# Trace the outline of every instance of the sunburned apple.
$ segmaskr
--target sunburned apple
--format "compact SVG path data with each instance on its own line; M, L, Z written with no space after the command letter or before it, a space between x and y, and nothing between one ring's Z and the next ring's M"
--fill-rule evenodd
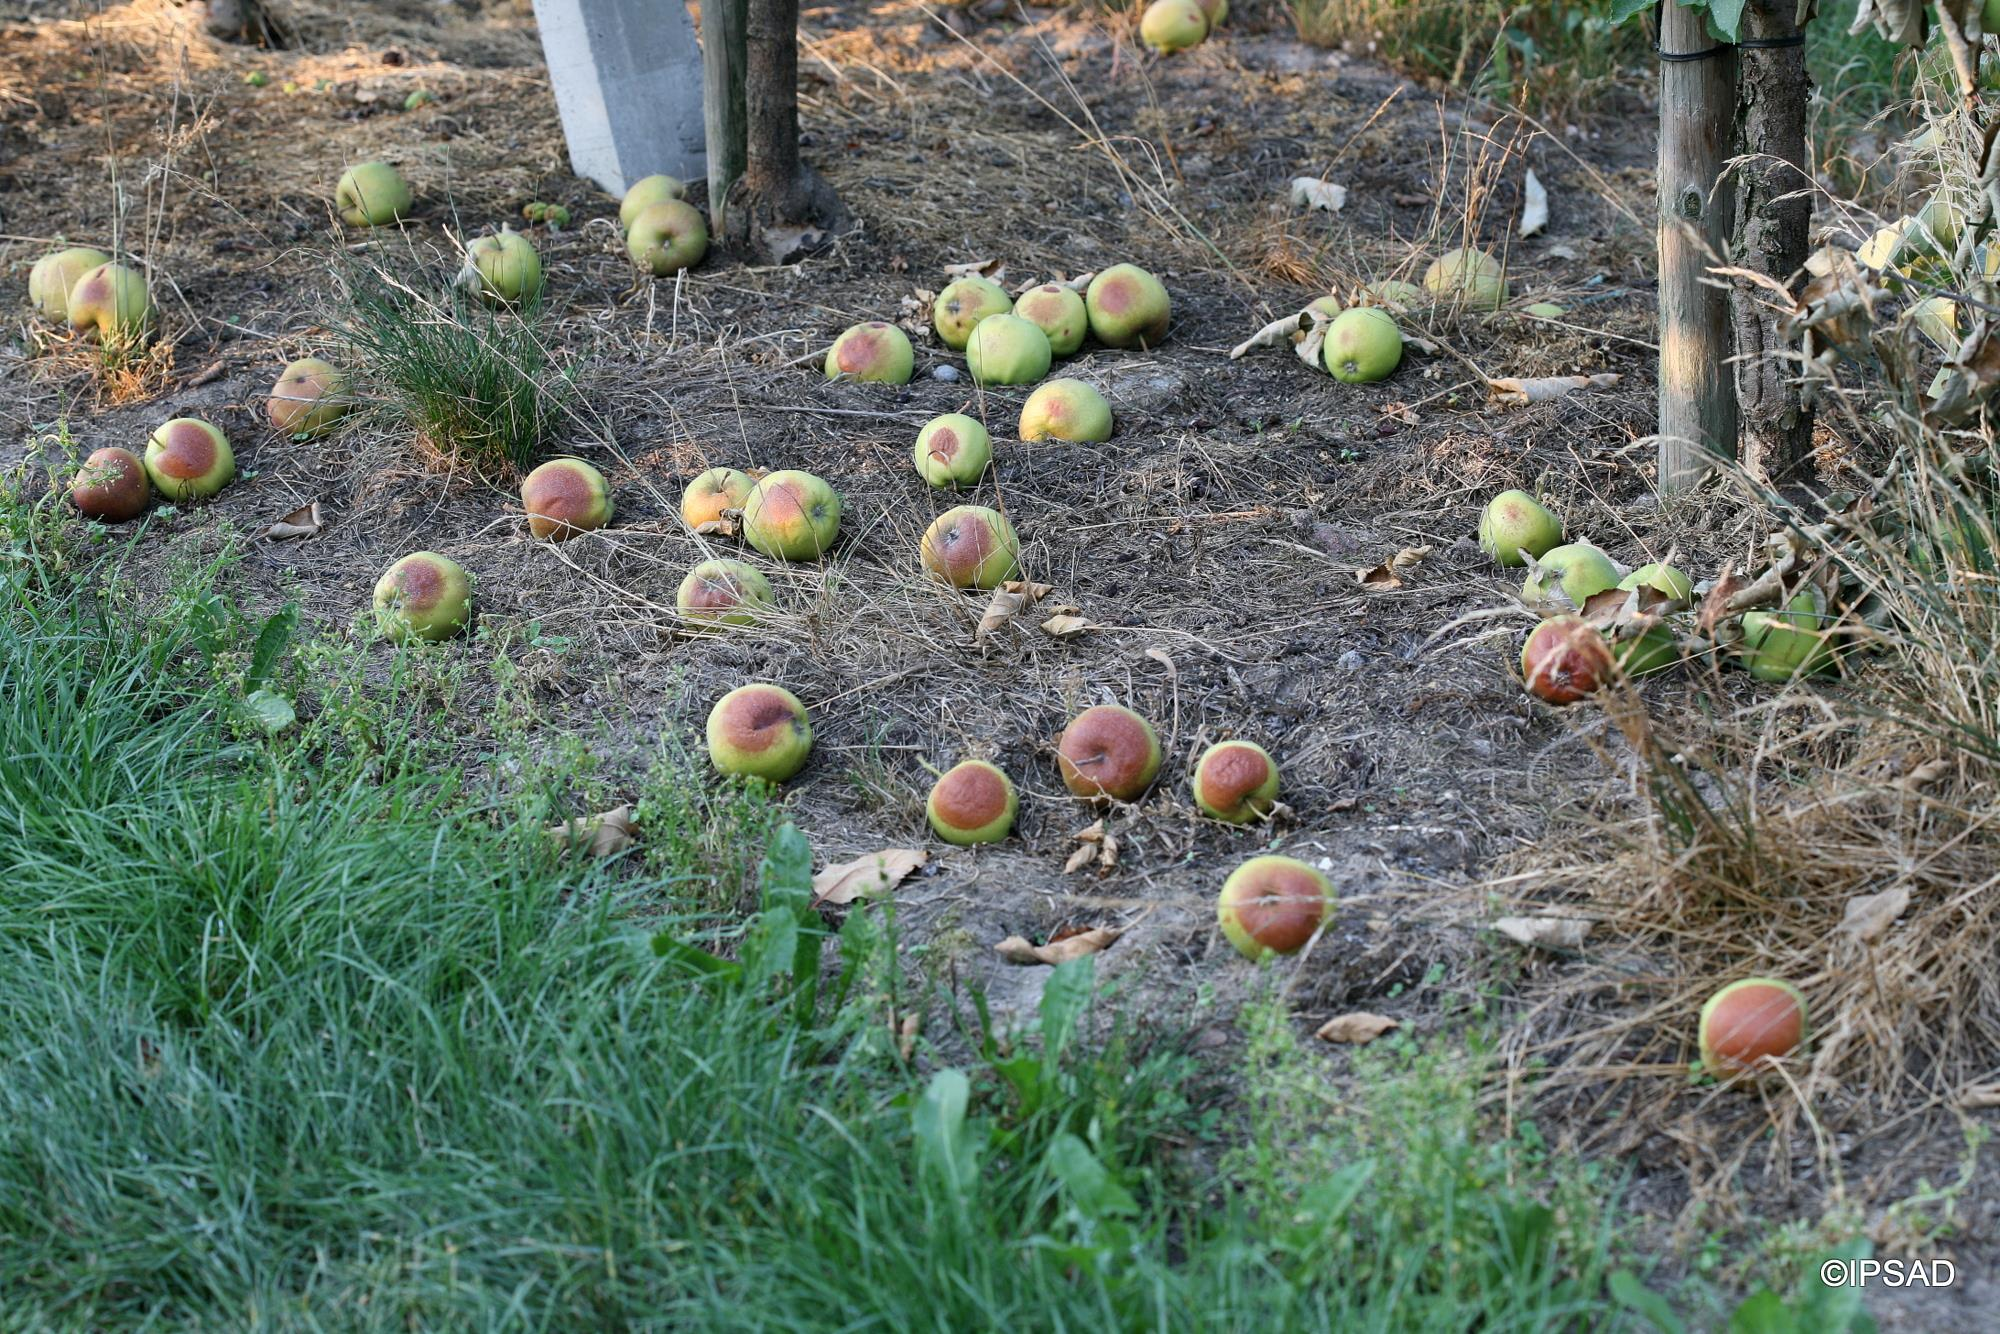
M176 418L161 425L151 436L145 449L145 467L153 487L169 500L195 500L209 498L219 492L234 476L233 452L224 434L210 423L194 418Z
M1083 381L1065 378L1046 382L1035 389L1024 403L1017 431L1019 439L1026 441L1052 439L1074 442L1100 442L1110 438L1114 424L1111 410L1099 391Z
M842 510L840 497L827 483L812 474L794 469L773 472L755 483L743 507L742 529L745 540L756 550L771 558L795 561L816 560L831 549L838 533Z
M716 467L704 471L689 482L680 500L680 513L689 528L698 531L721 520L724 510L742 510L754 485L753 480L744 472L728 467Z
M826 357L825 372L827 378L905 385L911 377L914 362L913 351L908 338L900 328L882 321L870 321L850 327L835 340Z
M532 536L558 542L608 525L615 509L608 481L595 467L578 458L559 458L542 463L529 473L522 485L522 501Z
M676 590L676 608L696 629L711 629L723 626L750 625L775 605L772 590L767 578L754 567L738 560L719 558L701 562L691 569Z
M1163 758L1158 735L1146 720L1131 710L1117 705L1099 705L1084 709L1066 726L1058 742L1058 765L1065 785L1074 795L1088 799L1105 798L1130 802L1143 794L1156 778Z
M970 276L955 281L944 288L933 302L933 327L942 341L955 350L964 350L973 330L981 321L991 316L1012 312L1014 304L1004 289L986 278Z
M393 167L378 161L358 164L348 169L340 178L335 191L335 205L341 220L351 226L382 226L406 216L414 203L409 185Z
M1015 786L1003 771L988 762L969 760L952 767L936 781L927 799L926 812L931 827L942 840L959 845L983 844L1004 839L1012 829L1019 805Z
M1768 978L1754 977L1732 983L1714 994L1703 1006L1698 1020L1698 1043L1703 1070L1725 1076L1764 1069L1801 1050L1807 1038L1807 1007L1803 995L1790 983Z
M730 691L716 704L707 718L706 735L711 762L720 773L750 776L781 783L796 775L810 756L812 733L806 707L791 692L772 684L751 684Z
M145 508L150 498L151 487L142 461L130 451L115 446L96 449L87 459L72 480L69 495L77 510L86 517L109 523L123 522L138 516Z
M1205 813L1218 820L1241 825L1261 818L1273 809L1279 787L1279 770L1274 760L1262 747L1245 740L1226 740L1207 749L1196 766L1192 786L1197 805Z
M131 346L144 338L151 328L153 308L145 279L136 271L116 262L99 265L78 279L67 295L67 315L72 328L79 331L94 330L102 343L108 346Z
M1335 891L1328 877L1316 868L1291 857L1267 853L1244 862L1226 880L1218 900L1218 922L1226 938L1244 956L1256 962L1274 954L1293 954L1303 948L1321 928L1335 907Z
M29 279L30 300L36 311L51 320L65 320L68 315L70 292L84 275L94 269L111 262L111 256L92 248L74 247L46 255L31 268Z
M373 606L380 631L397 642L409 640L439 641L458 633L469 622L472 612L472 590L470 577L459 563L433 552L421 551L403 557L384 571L373 592Z
M1019 542L1011 523L1000 513L984 506L959 506L940 515L925 532L920 543L920 562L934 577L957 588L991 589L1018 572Z
M638 212L626 230L627 253L640 269L657 277L672 275L700 263L710 246L707 225L700 211L681 201L673 200L649 205Z
M345 378L337 368L320 358L304 358L288 364L272 388L267 404L267 417L273 429L283 434L296 437L314 437L332 427L351 406Z
M913 461L918 472L932 487L955 488L975 484L991 461L991 439L985 427L975 419L961 413L947 413L934 418L919 433L913 451Z
M1049 339L1038 326L1011 314L988 316L974 328L965 349L969 371L974 381L981 385L1017 385L1034 383L1047 374L1053 359Z
M1144 269L1129 263L1120 263L1095 275L1085 293L1086 310L1092 332L1104 345L1115 348L1156 347L1165 339L1172 315L1169 295L1158 279Z
M633 183L627 190L621 202L619 217L621 227L629 229L640 212L654 204L681 201L685 193L684 184L677 178L664 174L648 175Z
M1014 303L1013 314L1037 326L1047 336L1053 355L1060 357L1072 355L1080 349L1088 329L1088 317L1083 298L1074 290L1058 283L1046 283L1024 292Z
M509 229L503 229L499 235L479 237L468 246L468 261L478 281L478 291L483 299L500 304L531 303L539 298L543 284L542 266L532 243L525 237Z
M1611 648L1597 628L1573 615L1557 615L1544 621L1531 632L1523 646L1521 669L1524 683L1529 692L1549 703L1558 705L1576 702L1600 690L1614 678L1616 667Z

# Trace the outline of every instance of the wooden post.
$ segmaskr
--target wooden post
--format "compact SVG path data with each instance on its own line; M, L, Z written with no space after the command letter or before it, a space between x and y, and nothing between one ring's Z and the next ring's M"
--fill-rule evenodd
M1730 232L1730 198L1716 187L1728 155L1735 107L1735 54L1726 49L1701 60L1661 62L1660 151L1657 183L1659 292L1658 485L1665 492L1693 486L1708 470L1715 455L1734 456L1738 427L1736 391L1729 363L1731 350L1729 294L1703 281L1712 259L1723 254ZM1703 14L1670 0L1661 9L1659 45L1666 54L1703 52L1716 44L1705 29Z
M701 40L704 76L703 108L707 153L708 204L711 236L726 236L727 193L744 171L746 154L745 93L745 0L703 0L701 11Z

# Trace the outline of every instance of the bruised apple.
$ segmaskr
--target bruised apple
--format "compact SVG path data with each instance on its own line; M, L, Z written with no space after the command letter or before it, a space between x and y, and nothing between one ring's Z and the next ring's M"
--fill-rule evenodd
M939 837L952 844L969 845L993 842L1005 838L1012 828L1018 809L1018 797L1013 784L1004 772L988 762L968 760L953 767L938 779L927 798L926 811L929 822Z
M1578 701L1596 692L1612 680L1617 669L1610 645L1598 630L1578 616L1558 615L1543 621L1525 640L1520 667L1527 690L1547 702L1560 705Z
M1329 878L1316 868L1291 857L1271 854L1252 858L1238 867L1226 880L1218 900L1218 922L1226 938L1245 957L1258 961L1273 954L1293 954L1302 948L1322 926L1334 907L1335 893Z
M1112 705L1098 705L1086 709L1069 722L1058 742L1058 764L1065 786L1078 797L1131 801L1143 794L1156 778L1162 761L1162 749L1156 732L1146 720L1128 708Z

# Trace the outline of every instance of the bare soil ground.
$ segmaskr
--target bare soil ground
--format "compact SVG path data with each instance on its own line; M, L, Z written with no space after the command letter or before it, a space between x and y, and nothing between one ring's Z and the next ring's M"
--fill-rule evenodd
M235 442L242 478L212 503L149 522L138 551L163 570L249 540L236 594L263 609L293 598L330 626L352 627L381 569L411 549L444 551L474 571L487 629L538 627L503 643L537 681L543 726L588 740L612 797L630 795L666 737L695 741L710 701L751 678L785 683L812 709L817 751L789 800L825 861L929 842L921 808L931 774L968 755L995 759L1023 791L1017 838L983 851L943 851L899 896L906 928L1003 1012L1031 1006L1044 970L999 963L993 943L1087 924L1130 928L1100 962L1147 1009L1183 1017L1212 995L1201 1040L1229 1044L1228 1015L1252 978L1214 931L1212 897L1229 868L1269 844L1327 867L1349 906L1289 984L1302 1032L1345 1010L1370 1009L1433 1032L1444 1000L1506 988L1562 965L1483 947L1488 904L1468 890L1557 821L1625 809L1630 762L1601 719L1528 701L1509 672L1524 617L1471 535L1492 491L1541 483L1569 525L1630 564L1669 555L1706 574L1760 536L1751 522L1659 508L1650 491L1650 111L1636 104L1544 133L1503 112L1435 94L1243 16L1223 39L1167 63L1139 58L1116 17L1046 9L1005 24L898 3L809 9L801 64L806 150L866 226L804 266L756 270L720 253L679 282L635 282L615 232L616 203L571 174L526 4L278 6L300 33L297 50L261 51L212 42L189 7L139 0L118 6L15 4L0 36L0 261L16 285L53 240L126 246L149 264L172 355L141 382L106 388L61 349L42 354L21 299L9 307L0 463L65 416L78 450L139 443L166 416L206 416ZM285 360L319 350L334 249L447 274L460 244L540 198L569 206L571 228L534 234L583 406L560 446L596 462L617 488L617 526L556 548L529 540L513 493L436 467L396 434L366 426L302 447L265 428L261 400ZM856 320L902 317L912 293L944 285L946 264L1002 260L1008 285L1135 260L1161 275L1175 300L1170 342L1150 354L1088 349L1065 369L1103 388L1119 424L1104 445L1015 442L1021 390L978 391L930 373L963 362L927 336L907 388L827 383L803 357ZM1465 232L1506 255L1518 301L1557 300L1569 317L1439 319L1426 331L1442 346L1379 386L1345 387L1278 350L1229 361L1229 347L1322 290L1415 273ZM807 468L840 489L849 515L830 561L770 570L785 616L727 639L682 636L670 605L684 570L724 544L688 533L674 508L684 480L712 465ZM982 598L942 591L920 577L917 536L940 509L965 501L1003 506L1023 537L1025 569L1098 627L1058 641L1023 623L973 647ZM1098 701L1129 704L1160 726L1169 760L1155 792L1109 819L1123 850L1106 875L1062 871L1088 815L1060 787L1051 745L1068 715ZM1205 744L1231 735L1259 741L1282 762L1288 818L1248 834L1197 817L1184 780ZM1662 1222L1680 1215L1707 1161L1682 1107L1617 1137L1639 1207ZM910 469L910 440L929 416L959 409L984 417L997 440L994 472L969 496L933 494ZM380 157L404 171L420 201L402 234L340 238L326 203L345 164ZM1880 1171L1880 1200L1954 1171L1957 1132L1942 1124L1850 1161L1847 1189ZM1490 375L1619 372L1617 387L1522 410L1490 410L1472 368ZM1826 1191L1809 1127L1770 1154L1804 1169L1740 1181L1766 1209L1813 1216ZM1730 708L1747 683L1702 672L1646 685L1658 715ZM1510 240L1529 164L1554 200L1547 235ZM1292 210L1286 189L1300 175L1334 179L1351 192L1340 215ZM255 539L270 522L315 499L329 522L318 539L280 545ZM1431 549L1396 590L1364 589L1356 573L1409 546ZM480 700L459 700L455 722L468 764L491 750ZM1658 1081L1590 1114L1613 1119L1654 1103ZM1602 1124L1564 1128L1603 1149Z

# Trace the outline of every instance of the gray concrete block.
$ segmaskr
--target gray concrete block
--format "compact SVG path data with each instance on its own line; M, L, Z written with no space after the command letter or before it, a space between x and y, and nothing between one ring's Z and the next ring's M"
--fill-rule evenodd
M634 180L664 172L690 182L705 176L702 61L694 24L681 0L534 0L534 8L573 170L619 197Z

